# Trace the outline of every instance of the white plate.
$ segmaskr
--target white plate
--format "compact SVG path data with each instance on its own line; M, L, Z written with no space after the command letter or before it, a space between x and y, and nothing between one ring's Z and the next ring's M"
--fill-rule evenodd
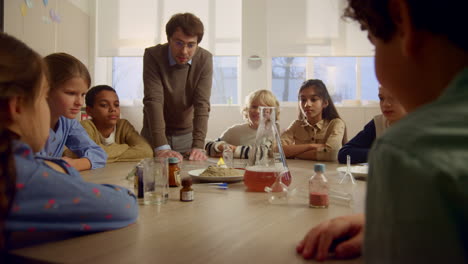
M350 170L354 177L361 178L366 178L368 173L368 166L364 165L360 165L362 166L351 166ZM348 167L344 166L343 167L339 167L338 166L337 171L344 173L346 173Z
M192 170L188 172L189 175L193 177L202 181L213 182L233 182L242 181L244 177L243 175L241 176L200 176L200 174L206 169L195 169L197 170ZM238 171L242 173L246 172L244 170L236 169Z

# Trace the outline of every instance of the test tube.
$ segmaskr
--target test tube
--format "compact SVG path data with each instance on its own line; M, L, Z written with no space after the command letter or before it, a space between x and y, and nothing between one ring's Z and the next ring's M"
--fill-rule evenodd
M353 207L354 202L351 194L347 193L348 192L343 192L332 189L330 189L329 192L329 202L334 204L346 206L351 208L352 207Z

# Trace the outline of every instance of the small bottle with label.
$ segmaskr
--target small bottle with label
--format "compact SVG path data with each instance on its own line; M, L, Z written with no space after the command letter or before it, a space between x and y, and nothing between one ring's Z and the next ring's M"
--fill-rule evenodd
M325 169L325 164L314 164L314 173L309 180L309 207L314 208L327 208L329 204L329 184L326 178L324 173Z
M169 159L168 157L169 169L169 186L172 187L177 187L181 186L180 168L178 164L179 163L179 159L176 157L170 157Z
M192 180L190 177L186 177L182 179L182 184L183 188L181 188L180 193L180 201L188 202L194 200L194 192L192 187Z

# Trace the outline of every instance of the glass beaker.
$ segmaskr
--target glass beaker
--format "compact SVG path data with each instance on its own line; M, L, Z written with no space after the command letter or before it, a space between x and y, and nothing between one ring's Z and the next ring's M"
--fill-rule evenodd
M143 203L147 205L150 204L162 204L167 202L169 193L168 168L168 158L155 157L153 158L145 158L143 161L143 188L144 192Z
M357 184L355 179L352 173L351 172L351 160L350 155L347 155L347 166L346 173L342 175L340 172L339 178L340 176L339 181L335 185L333 191L331 188L330 192L334 191L337 195L336 197L348 197L349 203L347 204L349 207L354 209L355 205L355 201L357 197Z
M281 177L278 180L287 186L291 185L291 175L289 171L281 144L280 137L276 122L276 118L275 107L259 107L260 117L259 126L257 130L256 140L250 151L248 162L244 176L244 183L248 191L259 192L263 192L266 187L270 187L277 181L277 177ZM279 188L271 188L274 191Z
M228 144L224 144L223 149L222 155L225 165L229 168L233 168L233 151L230 145Z

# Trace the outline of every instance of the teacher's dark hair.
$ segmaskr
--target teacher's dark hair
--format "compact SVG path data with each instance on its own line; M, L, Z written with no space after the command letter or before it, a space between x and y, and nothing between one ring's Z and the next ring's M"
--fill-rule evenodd
M197 36L197 43L200 43L202 41L204 33L204 27L202 21L198 17L191 13L179 13L174 15L173 15L166 25L166 32L168 40L171 38L174 33L179 27L185 35L192 36Z

